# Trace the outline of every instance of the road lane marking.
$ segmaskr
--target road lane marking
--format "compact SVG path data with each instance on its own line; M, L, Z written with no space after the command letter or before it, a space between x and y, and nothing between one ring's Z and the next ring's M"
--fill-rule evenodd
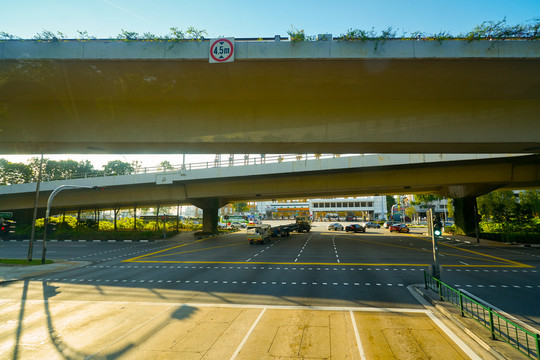
M232 360L236 359L236 358L243 347L259 322L266 310L266 306L265 308L263 308L261 312L255 321L250 328L240 344L239 344L237 348L231 357L230 360Z
M192 242L186 243L179 245L171 247L166 248L166 249L151 253L143 255L130 259L123 260L123 262L130 262L131 260L135 260L139 258L160 253L174 249L185 246L193 244L215 238L218 236L214 236L208 238L197 240ZM117 249L120 250L122 249Z
M350 315L353 328L356 340L359 353L361 360L366 360L365 352L364 352L359 333L354 316L353 311L349 310Z
M485 254L475 251L454 246L449 244L443 243L439 243L439 245L448 247L453 249L471 253L485 257L491 258L508 263L514 264L515 266L513 267L534 267L534 266L521 263L507 259L491 255ZM407 234L407 236L409 236L417 238L424 241L432 242L432 240L424 237L416 236L412 234ZM446 254L451 256L455 256L457 255ZM486 260L484 261L488 261L490 260ZM471 258L473 257L468 257Z

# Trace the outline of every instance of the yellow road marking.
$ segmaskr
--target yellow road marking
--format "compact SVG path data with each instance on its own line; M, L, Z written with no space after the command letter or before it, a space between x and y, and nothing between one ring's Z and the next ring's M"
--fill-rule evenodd
M438 244L444 246L445 246L458 250L465 251L463 252L468 252L486 257L492 258L497 260L502 261L513 264L517 267L528 267L530 268L535 266L533 266L521 263L507 259L502 258L491 255L485 254L471 250L461 248L447 244L441 243ZM425 237L421 237L410 234L409 236L415 237L422 240L426 241L431 242L431 239L426 239Z
M247 243L244 240L243 242L239 243L224 245L212 247L197 249L180 252L174 253L162 254L164 255L151 256L151 254L144 256L147 257L155 258L157 257L161 257L173 255L177 255L195 252L203 251L213 249L239 245Z
M171 250L177 248L189 245L203 241L215 238L218 236L214 236L212 237L206 238L198 240L193 242L180 245L171 247L166 249L147 254L139 256L134 258L124 260L121 262L133 262L134 260L156 254Z
M254 262L216 261L186 261L164 260L142 260L145 258L152 258L189 253L194 252L244 244L244 242L213 247L200 249L190 250L177 253L152 256L158 254L188 245L215 238L218 236L211 237L180 245L155 252L124 260L121 262L162 263L208 264L236 264L247 265L251 264L264 265L300 265L323 266L401 266L424 267L430 266L430 264L407 264L385 263L314 263L292 262ZM444 255L498 263L502 262L504 264L480 265L442 265L445 267L520 267L535 268L533 266L506 259L469 250L442 243L440 244L454 249L472 253L481 256L481 258L468 256L463 256L447 253L442 253ZM431 252L431 251L402 246L398 245L386 244L379 242L357 239L359 238L351 238L357 241L401 248L414 251ZM420 237L409 233L404 235L412 236L421 240L431 242L431 240L424 237ZM485 259L485 257L493 258L494 260Z
M146 263L174 263L197 264L222 264L261 265L300 265L323 266L400 266L427 267L431 264L407 264L385 263L314 263L292 262L246 262L224 261L198 261L154 260L139 260L135 262Z
M414 251L433 253L431 252L433 251L429 250L417 249L415 248L398 245L389 244L378 242L361 239L357 238L353 238L353 240L361 242L377 244L378 245L401 248ZM464 256L453 254L440 252L440 254L441 254L452 257L466 258L476 260L486 261L491 262L500 263L502 262L501 261L489 260L482 258L476 257ZM506 263L506 261L502 261L504 263ZM460 248L455 248L458 249Z

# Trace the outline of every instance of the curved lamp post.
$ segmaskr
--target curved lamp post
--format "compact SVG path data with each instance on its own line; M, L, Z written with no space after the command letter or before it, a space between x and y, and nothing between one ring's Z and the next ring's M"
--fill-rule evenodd
M48 199L46 212L44 220L44 233L43 237L42 258L42 264L45 264L46 254L47 229L51 205L54 198L58 193L64 190L71 189L78 189L82 188L99 190L103 190L103 187L93 186L66 185L62 185L53 190Z

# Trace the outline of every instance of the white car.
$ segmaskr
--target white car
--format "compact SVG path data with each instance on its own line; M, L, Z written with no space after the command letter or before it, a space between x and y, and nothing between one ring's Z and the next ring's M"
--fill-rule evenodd
M230 229L238 229L245 228L246 226L245 224L238 222L232 222L229 226Z

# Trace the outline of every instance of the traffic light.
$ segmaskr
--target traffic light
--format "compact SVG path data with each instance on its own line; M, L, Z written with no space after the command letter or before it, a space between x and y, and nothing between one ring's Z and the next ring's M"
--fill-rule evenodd
M56 231L57 227L57 223L47 223L47 230L46 230L49 235L54 233Z
M439 237L442 236L442 223L438 218L434 220L433 225L433 233L435 237Z
M1 224L3 225L0 225L0 234L1 236L5 236L5 235L9 234L9 225L5 224Z
M14 233L15 231L15 221L4 220L0 225L0 236L5 237L7 237L10 233Z

